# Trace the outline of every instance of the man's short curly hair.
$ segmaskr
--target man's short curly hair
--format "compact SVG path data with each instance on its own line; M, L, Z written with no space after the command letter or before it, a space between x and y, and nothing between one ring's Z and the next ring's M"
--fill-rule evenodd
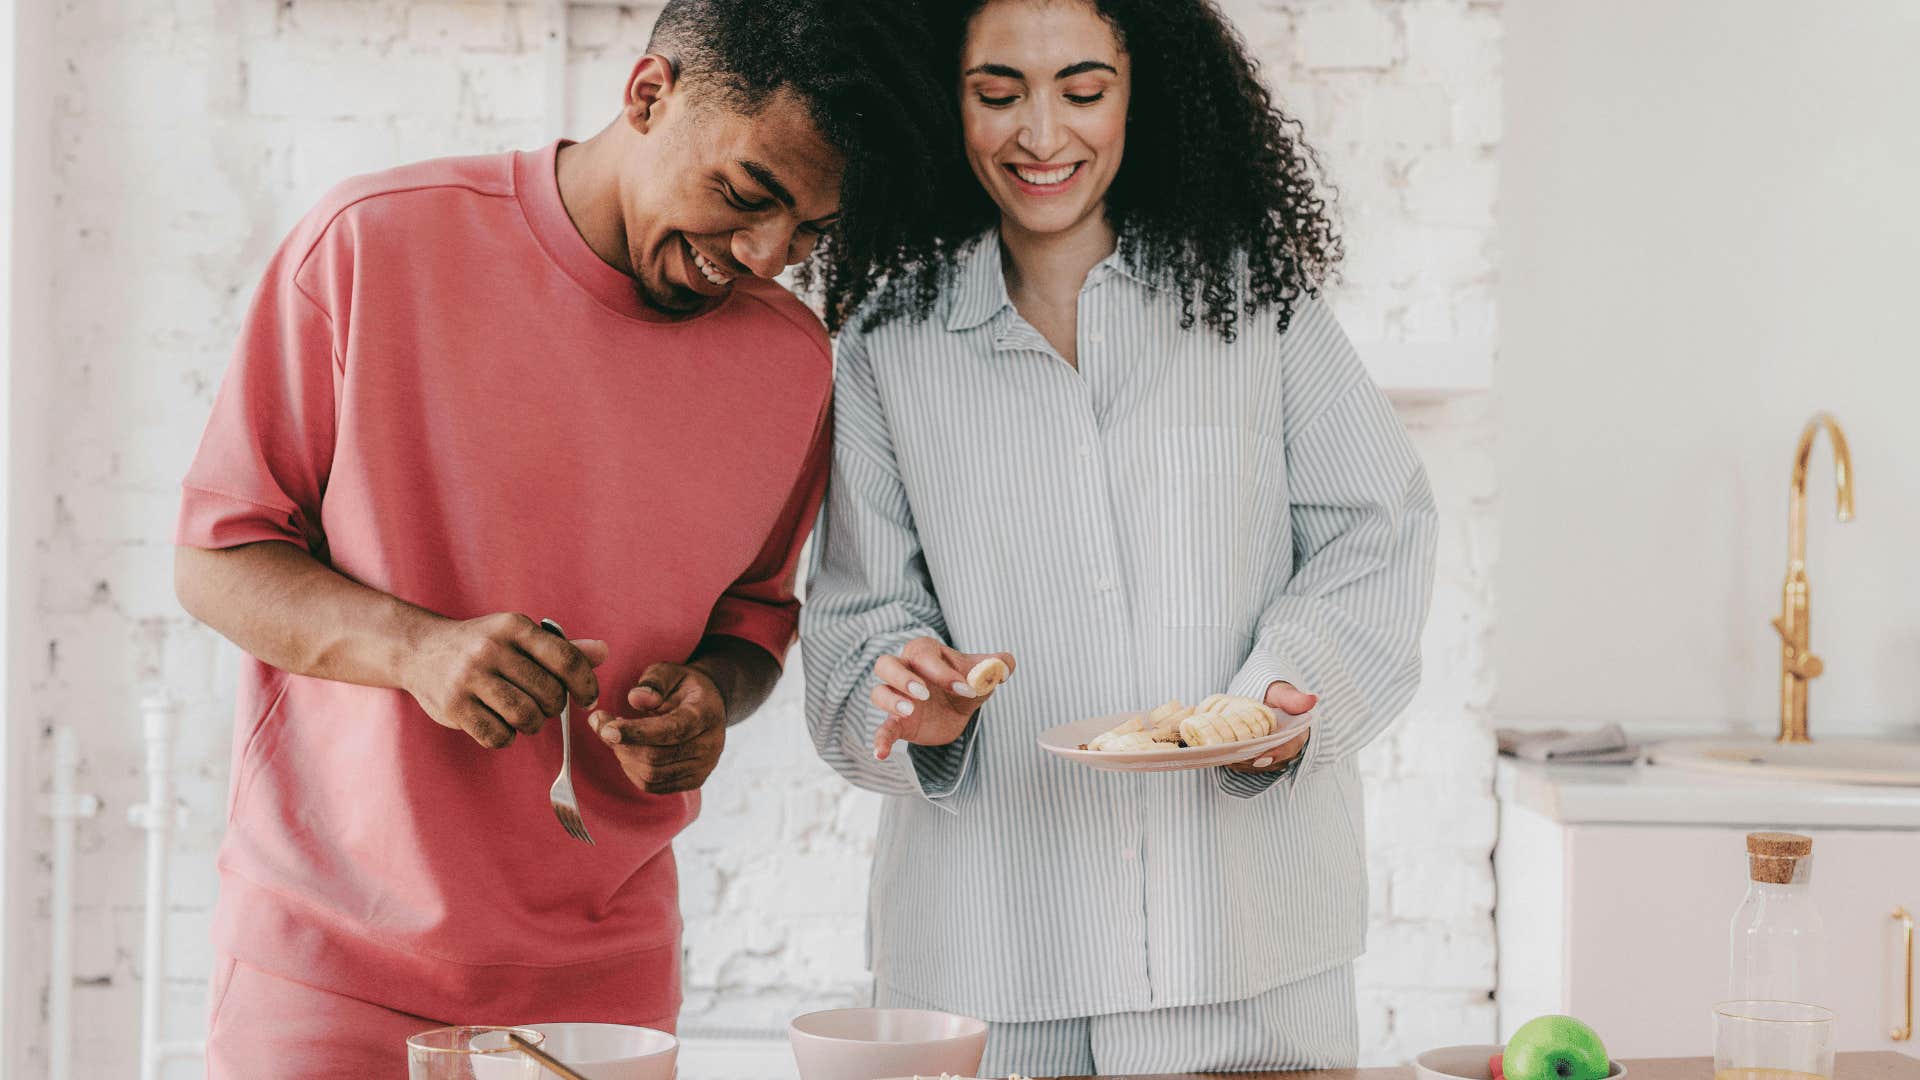
M801 285L823 304L828 326L835 330L873 289L883 271L939 253L943 245L919 214L924 193L957 167L957 110L923 6L911 0L669 0L654 24L648 51L667 57L691 90L751 116L775 92L787 89L804 101L822 137L845 159L840 220L823 235L810 259L797 269Z
M1343 255L1332 208L1333 195L1298 120L1283 113L1264 84L1244 42L1211 0L1071 0L1090 4L1108 23L1131 61L1131 90L1124 156L1105 200L1123 252L1178 289L1185 327L1199 321L1228 341L1234 339L1240 315L1270 317L1284 331L1301 299L1330 282ZM934 254L901 271L865 321L872 325L903 313L925 317L952 268L952 251L999 222L999 210L960 160L951 164L941 196L927 200L940 208L919 251ZM942 83L957 100L960 61L969 25L990 0L928 0L941 49Z

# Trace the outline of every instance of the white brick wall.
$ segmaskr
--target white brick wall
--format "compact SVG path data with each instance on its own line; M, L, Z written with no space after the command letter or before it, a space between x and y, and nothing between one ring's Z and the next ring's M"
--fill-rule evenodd
M134 1071L143 836L125 823L126 808L142 798L137 700L164 685L187 705L176 774L192 822L179 839L171 884L170 1036L197 1037L201 1018L215 850L224 806L234 665L231 651L178 612L171 600L167 544L175 492L260 267L290 224L330 184L348 174L440 154L536 145L545 139L540 9L490 2L61 0L56 27L54 322L62 350L51 378L48 529L37 538L40 643L32 676L39 725L75 724L83 747L80 787L105 797L106 811L80 828L76 960L76 1076L125 1076ZM1233 0L1226 6L1316 140L1342 192L1351 256L1339 310L1356 339L1393 341L1492 340L1490 227L1500 100L1498 4L1457 0ZM1488 405L1468 400L1405 411L1431 471L1445 519L1425 687L1394 734L1365 753L1374 935L1360 974L1364 1058L1400 1061L1426 1045L1493 1038L1489 663L1493 480ZM814 758L800 728L797 685L789 678L764 714L740 732L709 788L706 816L680 841L688 930L686 1027L778 1030L796 1011L863 1000L862 911L877 799L849 789ZM656 6L576 7L570 16L572 135L590 133L610 115ZM199 1075L183 1062L169 1076Z

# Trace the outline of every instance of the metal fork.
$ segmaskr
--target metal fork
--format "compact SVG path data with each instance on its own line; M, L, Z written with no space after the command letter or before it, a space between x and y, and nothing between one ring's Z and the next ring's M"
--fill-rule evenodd
M550 803L558 820L569 835L590 845L595 844L583 822L571 781L571 735L570 694L563 701L562 712L559 718L562 742L562 762L559 774L550 788ZM556 622L550 619L542 619L539 625L546 631L566 640L566 634Z

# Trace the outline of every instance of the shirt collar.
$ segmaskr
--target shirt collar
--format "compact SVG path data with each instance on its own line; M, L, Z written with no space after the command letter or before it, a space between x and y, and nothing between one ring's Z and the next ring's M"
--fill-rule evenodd
M1133 256L1123 254L1126 244L1117 244L1115 250L1097 266L1096 270L1103 269L1109 273L1119 273L1150 289L1158 290L1166 287L1169 283L1152 275L1142 263L1137 254Z
M955 279L954 299L948 314L947 327L949 331L960 331L977 327L1011 304L1004 278L998 229L994 228L987 231L972 243L971 248L964 254Z
M994 227L979 237L962 256L954 284L954 298L949 310L946 326L949 331L960 331L979 326L1011 306L1003 271L1002 250L998 229ZM1137 259L1123 254L1126 245L1120 244L1089 273L1086 286L1090 288L1117 272L1148 288L1159 289L1167 284L1151 276Z

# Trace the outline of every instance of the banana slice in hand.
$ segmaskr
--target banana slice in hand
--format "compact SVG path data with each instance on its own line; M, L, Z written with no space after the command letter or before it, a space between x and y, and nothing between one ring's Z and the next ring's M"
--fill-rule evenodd
M988 657L973 667L966 677L967 685L978 694L984 696L1005 681L1010 676L1010 670L1007 664L997 657Z

